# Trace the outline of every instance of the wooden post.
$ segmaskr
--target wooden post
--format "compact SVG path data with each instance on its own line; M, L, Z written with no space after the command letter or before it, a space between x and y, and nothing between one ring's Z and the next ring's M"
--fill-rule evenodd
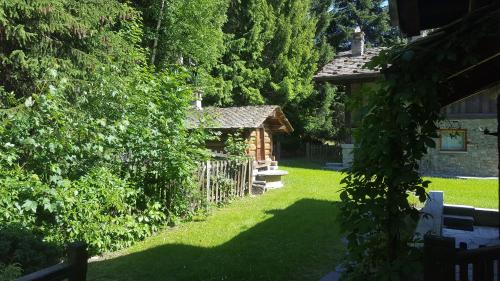
M207 209L208 207L208 203L212 202L211 201L211 188L210 184L211 170L211 164L210 160L207 160L206 165L206 187L207 205Z
M243 197L245 195L244 192L246 179L246 175L247 163L249 162L244 162L241 168L240 172L241 176L240 189L240 197Z
M71 270L67 280L71 281L86 281L88 254L86 248L86 243L74 243L68 246L68 262L71 266Z
M221 164L220 166L220 161L216 161L215 176L216 181L215 184L215 202L218 203L219 203L219 178L220 170Z
M468 274L469 276L468 268L468 264L466 263L462 263L460 264L459 265L459 280L468 280ZM467 250L467 244L463 242L461 242L459 246L460 250Z
M253 163L252 159L249 159L248 162L249 163L248 166L249 185L248 190L250 197L252 194L253 176Z
M500 212L500 96L497 96L497 138L498 158L499 181L498 192L498 208ZM498 230L499 240L500 238L500 213L499 211L498 220ZM498 274L500 275L500 271ZM500 264L500 259L499 262Z
M453 261L456 253L455 244L455 240L454 238L431 235L424 235L424 281L451 281L455 280L455 268Z

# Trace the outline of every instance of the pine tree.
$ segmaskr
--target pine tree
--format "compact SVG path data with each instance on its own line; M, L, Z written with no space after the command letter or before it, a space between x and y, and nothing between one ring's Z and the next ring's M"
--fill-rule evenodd
M390 20L388 12L388 7L384 4L386 0L332 0L331 12L333 17L329 30L333 46L338 50L345 50L350 48L350 42L354 29L359 26L364 33L366 41L369 46L378 46L390 44L397 39L397 32L390 25Z
M314 44L316 21L310 14L310 1L278 0L233 0L230 4L228 12L228 21L224 27L226 35L226 50L221 63L213 71L214 76L220 79L222 85L218 91L208 93L208 99L213 103L223 105L238 105L271 103L286 106L299 101L310 95L312 91L312 77L316 70L318 56Z
M99 62L112 62L119 68L125 65L134 63L138 56L132 55L138 52L132 38L135 34L132 30L136 26L139 14L127 5L116 1L110 1L98 0L91 3L74 0L40 0L34 1L10 0L0 2L0 96L0 102L5 102L6 92L13 93L16 98L28 97L35 93L40 92L40 81L47 80L48 72L56 70L76 79L86 79L86 74L94 71Z

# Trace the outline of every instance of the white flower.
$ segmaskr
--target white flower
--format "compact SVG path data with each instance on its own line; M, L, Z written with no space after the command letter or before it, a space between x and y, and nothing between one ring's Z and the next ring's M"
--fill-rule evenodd
M15 145L9 142L8 142L4 144L4 147L7 148L11 148L15 146Z
M30 97L26 99L24 103L24 104L26 107L30 107L34 105L34 99L33 101L32 97Z

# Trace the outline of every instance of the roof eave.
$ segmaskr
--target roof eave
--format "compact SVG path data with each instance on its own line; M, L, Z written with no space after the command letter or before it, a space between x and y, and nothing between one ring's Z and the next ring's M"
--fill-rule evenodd
M381 72L375 72L373 73L361 73L345 75L332 75L328 76L326 75L316 76L312 79L317 82L328 82L334 84L343 84L364 83L371 82L375 81L383 76Z

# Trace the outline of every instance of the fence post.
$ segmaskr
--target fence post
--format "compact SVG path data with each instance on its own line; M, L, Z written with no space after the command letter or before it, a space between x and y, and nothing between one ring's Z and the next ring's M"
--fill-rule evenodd
M248 174L249 178L248 183L249 181L248 191L249 196L253 195L252 194L253 178L253 168L254 170L253 163L253 159L249 159L248 162Z
M451 281L455 280L455 266L453 262L456 253L455 244L455 238L430 235L424 235L424 281Z
M206 189L207 203L207 207L208 209L208 205L211 201L211 185L210 187L211 181L211 164L210 160L207 160L206 165Z
M68 250L68 262L71 266L71 270L67 280L71 281L86 281L87 266L88 254L86 248L86 243L77 242L69 245Z

